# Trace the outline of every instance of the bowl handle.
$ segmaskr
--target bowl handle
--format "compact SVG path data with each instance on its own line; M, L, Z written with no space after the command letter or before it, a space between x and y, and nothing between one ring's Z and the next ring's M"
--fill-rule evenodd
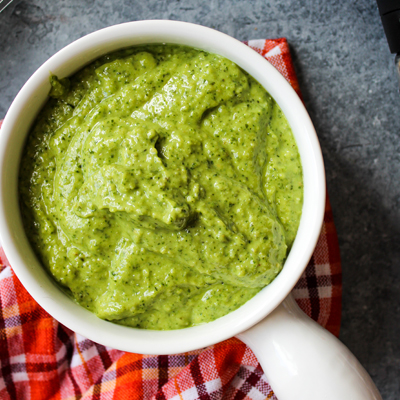
M249 346L257 357L274 392L279 400L370 400L382 400L377 388L364 368L346 346L330 333L306 315L298 306L291 294L270 315L253 327L236 336Z

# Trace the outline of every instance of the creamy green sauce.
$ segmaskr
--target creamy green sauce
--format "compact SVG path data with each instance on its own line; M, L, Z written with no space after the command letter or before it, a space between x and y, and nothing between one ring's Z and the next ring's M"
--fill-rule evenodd
M178 329L211 321L237 309L273 280L281 270L296 234L301 214L303 194L302 168L296 144L284 115L269 94L251 77L230 61L219 56L190 48L168 45L153 45L129 49L105 56L80 71L69 79L52 78L51 98L38 117L28 138L21 164L19 185L21 206L27 234L43 264L63 289L80 304L101 318L129 326L152 329Z

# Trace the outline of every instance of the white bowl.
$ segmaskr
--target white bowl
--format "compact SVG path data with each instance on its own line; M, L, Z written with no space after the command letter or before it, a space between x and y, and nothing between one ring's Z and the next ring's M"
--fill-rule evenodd
M207 346L231 337L247 329L262 319L279 305L295 285L309 261L318 238L323 218L325 203L325 179L323 162L319 143L311 121L299 97L279 72L260 55L244 44L220 32L204 27L187 23L167 21L142 21L113 26L90 34L72 43L54 55L35 72L18 94L7 113L2 127L0 141L0 237L6 254L16 274L24 286L37 302L50 314L67 327L96 342L126 351L153 354L167 354L183 352ZM49 72L61 77L69 76L100 56L118 49L136 45L151 43L171 43L191 46L224 56L237 64L257 80L275 99L286 116L295 137L301 158L304 178L304 204L298 234L282 271L273 282L239 309L217 320L204 325L173 331L149 331L120 326L100 319L74 302L63 293L44 270L31 248L24 231L19 208L17 182L21 154L26 136L35 117L46 101L50 89Z
M210 345L236 335L251 346L260 361L272 387L280 400L302 399L313 400L377 400L381 398L370 377L347 348L325 330L304 315L290 297L284 301L306 267L319 236L325 205L325 177L321 151L313 125L300 99L283 77L264 58L242 43L222 33L200 26L181 22L165 21L141 21L112 26L84 37L64 48L52 57L37 70L23 87L10 107L3 124L0 137L0 238L6 254L17 276L34 299L50 314L67 327L96 342L122 350L145 354L169 354L185 352ZM274 281L236 311L214 321L200 326L170 331L141 330L117 325L98 318L65 295L44 270L31 248L24 231L19 207L18 192L18 176L20 160L26 137L33 121L46 100L50 89L49 72L61 77L69 76L103 54L125 47L152 43L171 43L191 46L221 55L233 61L255 78L275 99L286 116L297 142L303 168L304 188L304 203L298 233L283 269Z

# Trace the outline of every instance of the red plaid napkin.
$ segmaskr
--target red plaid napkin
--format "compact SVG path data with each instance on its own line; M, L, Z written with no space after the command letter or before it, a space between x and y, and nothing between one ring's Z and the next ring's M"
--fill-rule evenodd
M182 400L235 399L276 399L256 358L250 349L236 338L231 339L207 348L179 355L155 356L127 353L102 346L76 334L57 322L40 307L25 290L13 272L0 247L0 399L47 399L61 400L74 399L166 399ZM337 336L339 332L341 312L341 267L338 243L330 205L327 198L325 218L318 244L309 265L293 291L294 296L302 309L315 320ZM271 40L254 40L246 43L274 65L300 94L286 39Z

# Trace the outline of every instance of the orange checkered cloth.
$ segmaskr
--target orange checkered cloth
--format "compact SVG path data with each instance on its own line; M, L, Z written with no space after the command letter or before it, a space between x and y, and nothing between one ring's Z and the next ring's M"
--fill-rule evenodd
M183 354L162 356L132 354L99 345L71 331L56 321L38 305L22 286L5 257L4 253L0 248L0 399L66 400L71 399L114 399L205 400L232 399L239 400L276 399L256 358L250 349L238 339L233 338L210 347ZM334 334L339 334L341 311L341 269L339 248L330 205L327 199L324 223L319 240L312 258L306 270L292 292L300 307L311 317ZM254 40L246 43L274 65L300 94L286 39L271 40Z

